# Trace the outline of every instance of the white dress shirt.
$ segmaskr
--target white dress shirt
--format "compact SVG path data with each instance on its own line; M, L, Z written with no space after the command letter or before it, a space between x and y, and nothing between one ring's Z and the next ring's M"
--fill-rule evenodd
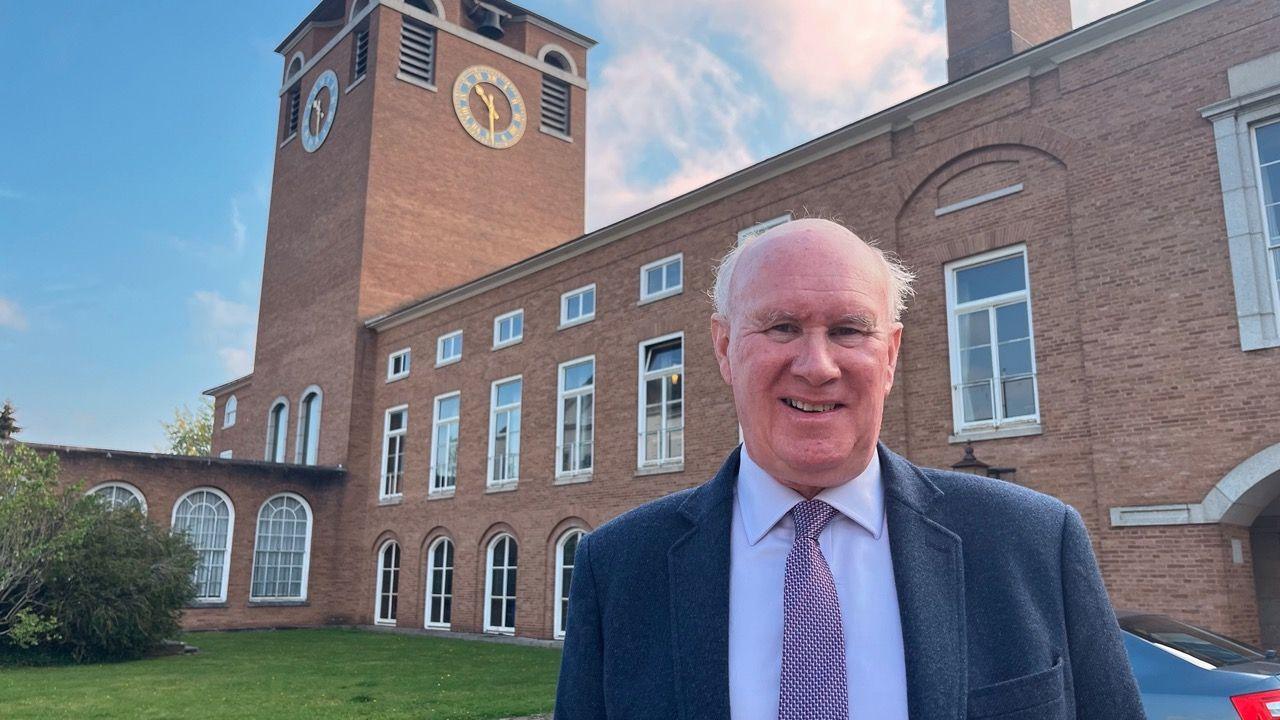
M837 587L845 641L850 720L907 720L906 676L900 617L885 514L883 485L878 454L857 478L840 486L824 489L816 496L839 511L819 535L819 543ZM774 480L750 458L743 446L732 520L729 626L729 689L732 720L775 720L778 716L783 630L783 588L786 559L794 541L794 525L789 510L805 498Z

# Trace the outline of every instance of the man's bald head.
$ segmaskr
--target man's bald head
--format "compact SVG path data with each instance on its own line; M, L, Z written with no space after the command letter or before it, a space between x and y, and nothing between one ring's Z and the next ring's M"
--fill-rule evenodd
M739 244L724 258L717 269L712 295L717 313L729 319L736 294L742 291L741 282L734 283L734 276L749 277L767 265L770 256L779 251L784 244L794 244L798 241L834 241L846 246L850 255L856 262L874 265L883 276L887 294L886 300L892 322L898 321L909 297L913 294L911 283L914 278L913 274L892 257L839 224L828 220L813 218L786 222Z

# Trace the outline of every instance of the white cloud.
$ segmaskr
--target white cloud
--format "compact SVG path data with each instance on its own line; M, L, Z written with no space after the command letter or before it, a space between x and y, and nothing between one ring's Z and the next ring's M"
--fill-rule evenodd
M1078 27L1128 7L1138 4L1138 0L1071 0L1073 24Z
M19 331L25 331L28 326L25 316L16 302L0 297L0 328L7 328Z
M0 186L0 199L13 200L20 200L24 198L22 194L12 190L9 188L4 186Z
M239 202L234 197L231 202L232 248L236 255L241 254L246 246L247 232L247 228L241 217Z
M202 341L215 350L227 373L234 377L242 376L252 371L253 353L257 318L255 309L249 305L228 300L215 291L196 291L190 298L196 326L200 333Z

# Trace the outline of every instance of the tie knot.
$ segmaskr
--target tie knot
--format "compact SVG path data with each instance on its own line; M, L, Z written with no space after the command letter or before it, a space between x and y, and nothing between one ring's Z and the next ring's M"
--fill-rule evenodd
M825 526L838 512L835 508L820 500L806 500L795 505L792 509L792 514L797 538L802 537L816 541L819 535Z

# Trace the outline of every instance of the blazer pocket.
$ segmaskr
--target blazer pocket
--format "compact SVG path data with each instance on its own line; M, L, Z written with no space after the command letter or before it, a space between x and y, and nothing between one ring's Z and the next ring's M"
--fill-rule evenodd
M1055 720L1064 714L1063 702L1064 686L1062 660L1059 656L1051 668L1028 675L977 688L968 692L967 715L970 720L986 719L999 720L1022 720L1023 716L1029 720ZM1021 711L1032 709L1037 712L1025 714Z

